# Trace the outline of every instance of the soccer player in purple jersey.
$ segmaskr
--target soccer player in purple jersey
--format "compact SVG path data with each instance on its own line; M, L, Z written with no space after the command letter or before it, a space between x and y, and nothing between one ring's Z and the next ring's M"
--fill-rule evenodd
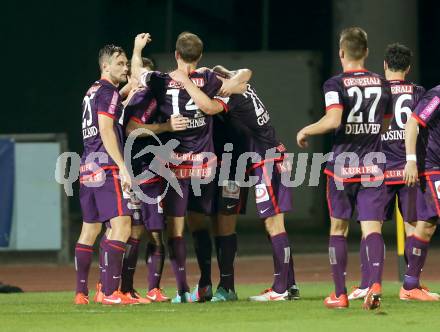
M256 200L259 216L264 221L273 249L275 273L275 279L272 287L266 290L262 294L249 298L253 301L279 301L289 298L289 289L295 287L295 294L298 299L298 292L295 284L293 272L293 262L290 252L290 246L284 226L284 212L291 210L291 196L290 189L285 187L281 182L281 173L285 167L283 163L285 148L276 138L274 129L271 125L269 114L253 89L249 84L243 94L233 94L228 98L223 99L224 107L217 105L192 82L182 75L178 80L185 88L202 111L205 107L216 113L225 109L228 113L228 126L220 130L228 130L234 141L238 145L241 152L254 152L265 157L266 151L272 149L280 154L273 162L265 159L251 165L248 170L251 174L258 177L256 187ZM224 198L229 199L225 207L214 220L214 227L216 235L216 246L221 276L220 284L212 301L229 301L237 299L234 288L234 280L233 265L237 246L235 230L236 215L240 210L240 190L235 181L227 181L221 184ZM217 68L221 74L230 77L234 74L223 68ZM272 174L271 180L267 174Z
M121 284L121 290L126 296L138 299L145 302L164 302L169 300L160 288L160 284L164 261L164 255L163 232L165 228L165 222L159 200L154 204L143 202L137 199L138 208L133 215L133 222L131 235L127 243L127 253L124 257ZM127 105L124 109L123 127L127 136L136 129L146 129L155 134L183 130L187 128L188 119L183 117L172 117L169 121L162 123L157 123L157 103L150 89L137 85L129 94ZM146 259L148 270L148 290L145 300L133 289L133 278L137 263L139 243L145 228L147 231L148 241L146 253ZM158 176L144 181L140 185L141 190L150 197L157 198L161 193L161 178ZM136 139L130 155L135 155L148 145L156 144L154 140L145 133L141 133ZM131 163L135 177L147 168L152 158L146 157L139 160L133 158ZM142 58L144 68L150 71L154 69L154 65L150 59Z
M197 102L193 100L177 78L180 75L199 86L209 97L209 101L216 105L224 106L221 101L212 99L221 89L229 92L242 91L240 87L241 78L239 77L223 82L214 73L207 71L201 72L196 70L198 62L202 56L203 44L199 37L187 32L180 34L176 42L175 56L178 69L170 73L148 72L141 69L141 52L146 43L150 41L150 34L141 34L136 37L132 61L132 69L134 76L139 78L142 84L150 87L157 101L160 115L163 119L167 120L180 114L189 118L188 129L180 132L166 134L164 140L175 139L180 142L171 155L170 167L178 181L183 197L181 197L176 188L170 186L163 200L167 224L168 242L170 258L176 278L178 291L172 303L192 302L191 296L186 279L186 246L183 238L184 224L184 217L187 211L207 214L211 213L211 201L216 184L212 182L200 184L201 196L196 196L191 185L191 178L209 179L215 169L217 160L213 153L211 109L215 108L211 105L203 109L203 113ZM195 238L198 247L202 242L206 250L211 245L209 240ZM190 228L194 230L196 221L189 219ZM206 153L211 153L212 158L206 160ZM197 285L209 289L211 285ZM203 254L204 250L199 250L195 253ZM198 262L203 261L202 257L198 258ZM210 279L204 281L210 284ZM205 237L206 233L200 234Z
M418 186L417 207L417 224L413 235L406 244L405 249L408 261L408 266L400 293L400 299L409 300L413 299L420 300L438 301L436 294L431 293L420 286L420 275L426 259L430 240L435 231L440 215L440 89L439 85L425 93L406 125L405 131L406 163L404 171L404 179L408 186ZM418 142L420 138L427 130L426 147L422 149Z
M75 248L75 262L77 273L77 286L75 303L84 304L89 303L88 296L87 279L92 257L92 247L102 227L102 223L109 221L112 227L112 231L107 240L103 243L105 267L107 271L106 276L103 281L104 297L101 303L110 305L134 303L126 298L118 291L122 266L122 260L131 228L131 212L128 207L128 201L126 193L131 187L131 179L123 159L122 152L123 137L122 128L118 122L122 110L121 99L118 89L119 84L127 80L128 62L123 48L112 45L107 45L99 51L99 63L101 71L101 79L95 82L89 89L84 97L82 123L84 150L81 161L80 174L80 200L83 217L83 224L81 233Z
M385 131L389 125L389 118L392 117L391 94L389 83L378 75L364 69L364 63L368 53L366 32L359 27L352 27L341 31L339 56L344 72L324 82L326 113L319 121L300 130L297 135L297 143L301 148L307 147L307 137L332 132L336 135L332 151L334 157L329 159L324 172L327 176L327 198L331 222L329 246L329 256L336 290L323 302L328 308L345 308L349 306L345 281L347 258L347 247L346 236L349 222L356 207L359 220L369 255L369 268L370 274L369 291L364 300L364 309L374 309L380 306L381 296L381 286L384 257L384 245L381 228L384 217L383 197L385 193L383 182L383 174L384 168L381 151L381 131ZM356 164L347 162L350 158L358 159Z
M395 208L396 198L405 223L406 243L411 243L417 219L416 201L418 188L406 186L403 177L405 162L405 125L419 101L425 92L424 88L408 81L405 79L410 69L412 53L410 49L403 45L396 43L389 45L385 51L384 68L386 80L390 81L393 104L394 116L389 128L382 136L382 142L383 150L387 158L385 175L386 193L385 211L387 220L392 219ZM368 256L364 238L362 238L360 255L362 279L360 286L355 288L348 297L349 300L364 298L368 291L369 272L368 267ZM424 301L437 298L435 294L430 292L426 288L418 289L407 293L406 299L414 299Z

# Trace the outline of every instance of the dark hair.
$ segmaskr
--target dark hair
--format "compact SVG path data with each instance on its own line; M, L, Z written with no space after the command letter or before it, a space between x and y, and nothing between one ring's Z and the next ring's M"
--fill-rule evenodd
M117 53L118 56L122 54L126 54L122 47L116 46L112 44L108 44L110 45L106 45L99 50L98 60L100 68L102 71L104 61L107 61L113 54Z
M367 54L368 45L367 44L367 34L362 28L358 27L350 27L343 30L340 35L340 48L344 50L348 57L353 60L359 60L365 57Z
M387 63L388 67L391 71L403 71L407 70L411 63L412 53L410 49L406 46L398 43L393 43L388 45L385 51L385 62Z
M203 43L200 38L196 35L189 32L182 32L178 37L176 43L176 50L184 62L189 63L197 62L200 58L202 54L203 50Z
M155 69L155 65L153 61L150 58L142 57L142 65L145 69L145 67L149 67L152 71L153 70Z

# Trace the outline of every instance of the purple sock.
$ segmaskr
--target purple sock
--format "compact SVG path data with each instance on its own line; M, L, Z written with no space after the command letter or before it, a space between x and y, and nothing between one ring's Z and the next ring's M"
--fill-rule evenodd
M332 269L332 273L335 286L335 294L337 298L342 294L346 294L347 292L345 283L347 260L347 242L345 236L341 235L331 235L329 241L329 254L330 264Z
M290 253L289 264L287 282L287 287L290 288L294 285L296 285L295 275L294 270L294 264L292 254L292 248L290 245Z
M405 245L404 256L407 267L409 262L408 257L409 257L411 252L412 242L413 236L409 236L406 238Z
M274 281L272 286L272 290L279 294L284 293L287 289L287 280L289 267L290 253L290 248L287 233L282 233L271 237L271 241L273 253L275 270L274 271Z
M101 238L99 246L99 266L100 274L99 283L101 283L102 284L105 278L105 270L104 257L105 247L105 243L107 240L106 234L103 234L103 235Z
M76 280L76 293L82 293L88 296L88 277L92 259L93 252L93 248L94 247L78 243L77 243L75 247L75 258Z
M194 246L195 251L199 268L201 273L198 285L201 288L212 284L211 277L211 264L212 248L212 244L210 234L208 230L200 230L192 233Z
M218 287L223 287L226 291L230 290L235 291L234 276L234 262L237 250L237 234L233 234L228 236L216 236L215 241L217 260L220 273L220 281Z
M151 290L155 288L160 288L160 284L164 263L165 258L164 249L164 245L162 244L158 246L152 243L147 243L146 261L148 269L148 289Z
M361 278L361 282L359 288L361 289L365 289L369 287L370 276L369 271L369 265L367 251L366 242L364 238L362 237L360 244L360 258Z
M122 267L122 263L126 245L124 242L113 240L107 240L105 246L104 263L106 269L104 285L105 295L108 296L112 295L119 287L121 277Z
M169 251L169 255L171 263L176 279L177 287L179 294L189 291L189 287L187 283L186 274L186 246L185 241L183 237L175 237L168 240Z
M121 291L125 293L133 291L133 282L134 274L136 269L138 257L138 252L140 240L136 239L130 237L127 242L126 249L123 262L121 278Z
M429 242L413 236L409 244L408 257L408 267L404 279L404 283L403 285L404 289L409 290L420 287L419 280L422 269L425 263L428 251Z
M381 233L370 233L365 239L367 250L368 260L369 264L370 280L369 286L371 287L374 283L382 283L383 268L384 262L384 252L385 254L384 245L384 241Z

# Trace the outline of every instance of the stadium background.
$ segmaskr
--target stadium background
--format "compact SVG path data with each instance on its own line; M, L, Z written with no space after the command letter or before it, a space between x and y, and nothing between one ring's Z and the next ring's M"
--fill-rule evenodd
M439 6L437 1L395 0L360 0L356 1L342 0L289 1L273 0L210 1L196 0L139 0L111 1L98 0L85 2L44 1L20 3L7 2L2 20L6 47L2 50L5 86L0 134L66 132L70 151L81 153L80 103L87 88L98 76L97 53L102 44L111 43L122 45L130 57L134 36L144 30L152 34L153 41L144 54L156 60L160 69L167 70L166 53L171 61L176 35L186 30L199 34L206 45L201 66L218 59L229 59L231 63L245 65L253 70L256 87L268 107L276 128L282 133L281 137L292 152L296 152L295 142L296 130L311 120L319 118L323 111L320 87L324 80L340 70L337 54L339 30L346 26L359 25L369 33L370 56L366 64L369 69L381 73L384 48L390 42L399 41L411 47L415 54L411 78L427 88L437 85L440 74L440 45L434 37L439 35L440 27L436 23ZM295 211L286 216L295 252L326 253L328 222L323 187L310 189L305 185L294 190ZM265 243L262 224L252 218L248 218L239 224L240 255L268 254L270 249ZM0 253L2 262L30 261L34 262L51 261L56 258L50 253L23 252L14 254ZM69 200L71 248L79 233L80 214L77 190ZM331 141L330 137L314 139L314 151L327 152ZM391 248L395 247L394 223L386 225L387 245ZM357 249L359 236L356 225L350 244L353 251ZM289 84L293 89L281 94L283 83ZM275 107L280 101L284 108ZM434 240L433 247L438 246L438 240ZM292 63L285 62L291 55ZM300 200L307 197L306 205ZM265 80L267 74L272 80Z

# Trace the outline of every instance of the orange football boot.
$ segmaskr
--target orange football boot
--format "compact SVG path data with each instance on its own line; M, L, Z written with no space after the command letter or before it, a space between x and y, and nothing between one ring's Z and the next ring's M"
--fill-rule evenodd
M338 297L337 298L334 292L332 292L326 299L325 297L324 304L325 306L330 309L344 309L349 307L349 303L348 299L347 294L342 294Z

